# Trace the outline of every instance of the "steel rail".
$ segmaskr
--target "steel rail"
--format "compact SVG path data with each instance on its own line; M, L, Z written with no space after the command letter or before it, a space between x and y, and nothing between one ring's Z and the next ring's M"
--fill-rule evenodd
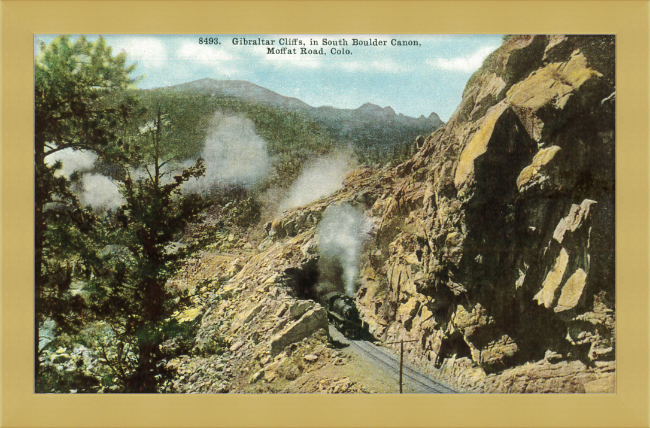
M392 377L397 378L396 374L400 371L391 364L396 362L396 361L377 347L369 343L362 341L351 341L350 343L354 345L363 352L391 369ZM418 384L430 393L454 393L456 392L424 376L410 368L406 367L407 369L404 373L407 379L414 383ZM425 379L428 383L423 382L419 377ZM366 348L370 345L370 349Z

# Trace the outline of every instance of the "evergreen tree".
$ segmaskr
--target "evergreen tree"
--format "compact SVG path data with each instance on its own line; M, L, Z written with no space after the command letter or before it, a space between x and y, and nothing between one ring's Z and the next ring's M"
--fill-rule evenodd
M70 262L73 252L80 252L84 242L83 236L93 229L93 216L84 213L70 189L70 181L57 173L61 163L48 164L47 157L65 149L94 151L106 155L118 140L116 132L131 113L132 101L128 96L118 106L108 104L108 97L130 86L135 80L129 77L135 66L126 66L126 53L114 55L101 37L94 43L80 36L74 43L66 35L56 38L49 46L41 44L41 52L35 62L35 298L35 369L38 378L39 366L39 326L46 317L56 317L63 326L68 322L70 310L81 310L81 301L66 301L63 297L77 266Z
M115 218L118 233L113 235L114 251L125 249L128 254L118 259L104 275L95 277L90 284L93 312L110 324L115 339L114 345L117 350L113 356L106 355L105 360L127 392L156 392L167 374L162 362L164 355L160 345L173 334L174 326L170 316L174 308L165 284L177 268L182 252L170 250L169 245L201 208L195 196L184 197L181 193L182 184L205 173L204 161L200 158L193 166L179 170L171 167L175 158L165 138L165 128L171 126L159 111L156 118L141 129L141 137L131 144L124 157L128 172L123 182L124 205L118 209ZM145 171L135 172L137 166Z

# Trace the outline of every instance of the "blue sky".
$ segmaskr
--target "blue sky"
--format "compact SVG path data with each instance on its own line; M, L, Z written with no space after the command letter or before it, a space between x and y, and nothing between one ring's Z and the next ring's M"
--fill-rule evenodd
M396 112L415 117L435 112L446 122L459 103L465 85L472 73L479 68L484 58L501 44L501 35L240 35L104 35L105 39L115 52L124 50L128 53L130 62L138 63L134 75L145 75L137 87L150 88L173 85L205 78L246 80L286 96L295 97L313 106L329 105L340 108L356 108L367 102L392 107ZM274 39L276 48L323 48L326 55L304 55L268 54L266 46L234 45L233 39ZM346 39L349 45L336 47L350 50L350 55L336 55L331 53L332 46L322 46L322 38L333 40ZM365 47L351 46L352 38L385 41L385 46ZM391 46L391 39L418 41L420 46ZM218 37L219 45L199 44L199 37ZM279 45L281 38L300 39L304 45ZM39 34L35 39L48 43L56 36ZM310 38L319 41L319 46L310 45ZM96 39L98 35L87 35L90 40ZM40 50L35 42L35 54Z

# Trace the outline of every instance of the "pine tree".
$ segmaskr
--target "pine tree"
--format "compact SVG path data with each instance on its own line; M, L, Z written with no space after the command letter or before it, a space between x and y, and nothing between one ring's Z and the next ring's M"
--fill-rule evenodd
M101 37L94 43L82 37L73 42L66 36L59 36L50 45L40 44L41 52L35 62L35 298L35 370L38 378L39 368L39 326L46 317L57 317L63 325L70 319L66 315L81 309L81 301L71 302L62 298L77 266L70 262L72 253L82 251L84 236L93 228L93 216L85 213L70 190L70 181L65 177L56 175L61 163L48 164L47 157L62 150L89 150L103 154L108 153L118 140L116 131L131 113L132 101L128 96L120 105L109 105L108 100L111 95L129 87L135 80L129 77L135 66L126 66L126 53L114 55Z
M181 193L182 185L191 179L201 177L205 171L203 160L199 159L193 166L179 169L170 168L176 158L166 141L165 129L171 125L159 111L156 118L141 129L141 137L129 145L129 151L124 154L125 167L128 171L123 183L124 205L119 208L114 218L119 232L113 236L115 247L127 249L128 255L101 276L94 278L90 285L93 312L108 322L116 339L113 345L118 349L112 359L107 355L105 359L126 392L156 393L167 374L162 362L165 357L160 346L173 326L169 316L174 309L165 284L177 268L182 253L171 251L169 245L198 212L201 206L194 197L184 197Z

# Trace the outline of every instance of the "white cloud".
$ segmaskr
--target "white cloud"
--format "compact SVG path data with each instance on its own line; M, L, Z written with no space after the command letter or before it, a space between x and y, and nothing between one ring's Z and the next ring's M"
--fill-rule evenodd
M177 75L186 75L191 76L196 70L196 62L200 63L204 67L209 67L212 71L229 78L243 73L241 69L237 66L237 62L241 62L241 58L225 48L212 45L202 45L192 41L184 41L175 52L175 56L178 61L175 61L173 66Z
M169 61L166 68L173 76L176 83L181 83L197 79L197 72L200 72L200 77L231 78L238 76L238 79L247 74L248 70L242 68L237 65L242 62L234 60L199 60L199 61L183 59L179 59L174 61Z
M152 37L139 37L135 36L121 38L112 42L111 44L117 52L123 50L128 54L130 60L135 61L146 61L148 65L155 67L160 67L164 66L168 58L168 53L164 42L158 38Z
M343 70L351 72L368 71L375 71L387 73L395 73L404 71L405 68L391 59L386 60L358 61L347 61L334 65L335 68L339 68Z
M472 72L478 69L482 64L484 59L498 47L496 46L487 46L482 48L470 55L462 57L448 58L439 58L428 60L425 63L438 69L449 71Z

